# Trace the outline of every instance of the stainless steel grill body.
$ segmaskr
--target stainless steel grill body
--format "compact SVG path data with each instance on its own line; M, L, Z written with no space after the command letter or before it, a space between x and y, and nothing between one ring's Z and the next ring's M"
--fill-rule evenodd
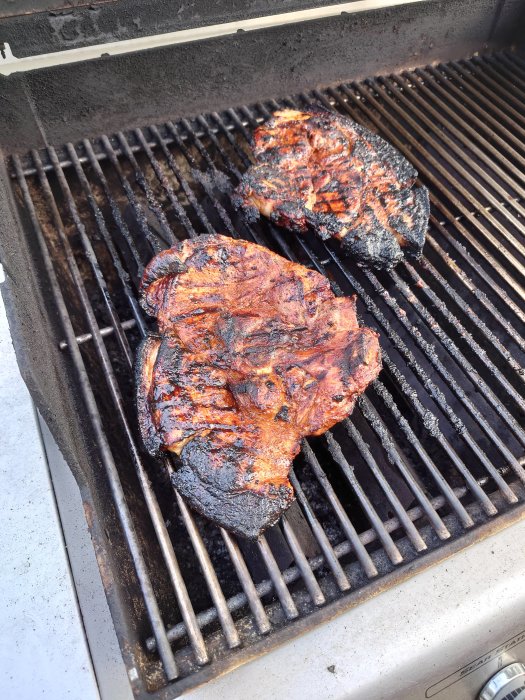
M114 609L120 605L112 586L120 587L131 600L137 635L115 614L125 659L142 671L135 683L137 692L169 698L360 601L524 514L525 490L525 311L525 235L523 197L525 189L525 64L516 53L500 53L307 93L45 149L11 159L9 166L21 216L38 243L63 331L60 347L76 375L78 390L93 429L102 478L111 493L117 531L96 534L103 575L105 546L123 550L121 580L104 582ZM327 275L336 294L357 294L362 321L380 332L385 369L349 419L321 438L305 441L291 477L300 507L251 548L193 514L169 485L170 460L155 464L141 450L133 404L132 367L135 347L149 326L137 303L137 286L144 266L156 251L202 232L219 232L255 241ZM230 193L250 161L249 133L278 106L302 107L314 102L332 108L375 130L401 150L417 169L431 193L432 217L423 260L402 262L392 273L361 270L312 235L298 237L264 222L249 226L231 207Z

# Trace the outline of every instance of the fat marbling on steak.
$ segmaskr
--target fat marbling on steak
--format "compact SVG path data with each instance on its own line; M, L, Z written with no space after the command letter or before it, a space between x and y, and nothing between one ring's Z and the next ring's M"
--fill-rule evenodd
M300 233L313 228L322 239L335 238L361 264L382 268L391 268L407 253L417 257L422 253L429 217L429 196L426 187L414 187L417 172L395 148L363 126L332 112L317 107L300 111L287 109L275 112L271 119L257 128L253 136L253 150L256 162L243 176L234 196L234 204L241 208L251 222L262 214L278 225Z
M304 435L319 435L352 412L356 399L379 373L381 365L378 335L371 329L357 325L355 298L335 298L325 277L255 244L218 235L202 235L158 254L146 267L141 286L141 304L148 314L158 319L158 335L149 335L139 349L137 363L137 408L143 443L152 455L166 450L179 456L180 465L173 477L174 485L192 507L218 524L242 536L254 538L275 522L295 498L287 475Z

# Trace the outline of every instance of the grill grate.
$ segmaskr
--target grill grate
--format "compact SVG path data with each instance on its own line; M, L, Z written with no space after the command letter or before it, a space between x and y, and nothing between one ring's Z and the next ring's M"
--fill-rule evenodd
M514 54L496 54L352 84L123 133L12 158L14 184L39 241L64 327L62 347L75 365L142 594L136 614L144 617L144 644L150 653L141 682L152 692L166 687L156 657L157 651L172 692L181 691L322 620L324 605L329 615L398 580L432 562L523 512L525 476L525 343L524 339L525 193L525 63ZM250 547L193 514L178 495L169 492L165 477L174 468L167 457L160 469L141 453L132 405L132 364L135 347L149 325L136 302L137 286L144 266L154 253L183 238L217 231L256 241L327 275L336 294L358 293L362 321L380 331L385 369L348 419L321 438L306 440L291 477L299 502L268 535ZM377 131L407 155L431 192L432 216L423 261L402 263L390 273L357 269L340 257L337 249L310 236L295 237L264 221L250 226L231 209L230 191L250 161L249 132L278 106L301 107L314 102L333 108ZM156 537L158 556L150 554L135 509L145 506Z

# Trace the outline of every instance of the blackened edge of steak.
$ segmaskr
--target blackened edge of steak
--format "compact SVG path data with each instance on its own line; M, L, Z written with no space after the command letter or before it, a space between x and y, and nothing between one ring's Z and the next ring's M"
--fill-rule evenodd
M148 376L148 369L154 366L161 343L161 338L154 334L148 334L141 342L136 352L135 365L136 407L140 431L143 443L147 451L153 456L158 456L162 447L162 442L159 434L152 421L149 399L149 394L151 383L151 376Z
M405 255L417 259L421 257L423 248L425 242L430 212L429 191L424 185L413 189L407 189L394 195L397 199L406 196L414 199L411 205L412 225L408 226L402 217L389 217L388 222L389 226L385 227L375 216L373 209L369 208L367 212L371 226L358 226L340 239L342 250L355 256L358 265L374 267L378 269L391 269L401 261ZM401 235L395 237L392 233L393 228Z
M179 468L172 475L172 484L194 510L238 536L253 540L257 539L263 531L277 523L279 519L295 499L292 486L281 486L274 495L262 494L246 489L237 491L230 490L228 483L224 484L225 490L221 488L220 480L225 475L208 464L206 438L196 437L182 449Z
M426 236L430 214L430 205L429 192L428 188L424 186L411 189L415 202L413 209L414 221L414 225L410 227L405 225L403 221L395 219L395 228L403 235L406 253L416 258L421 256Z

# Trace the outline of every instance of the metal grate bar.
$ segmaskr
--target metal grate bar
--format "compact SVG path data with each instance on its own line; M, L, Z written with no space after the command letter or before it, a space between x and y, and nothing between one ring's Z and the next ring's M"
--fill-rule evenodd
M499 56L497 61L492 57L484 57L483 60L478 57L474 57L472 61L480 70L485 70L493 79L490 84L497 89L498 92L511 101L520 109L522 108L520 90L525 88L525 82L518 77L512 72L505 56ZM476 69L475 73L479 75L479 71ZM507 86L507 91L502 87ZM522 115L519 116L522 120Z
M394 272L393 277L402 293L411 302L418 312L460 365L465 369L484 393L485 397L507 424L519 440L525 445L525 432L506 408L470 363L451 340L442 330L423 304L412 299L412 291L403 281L398 274ZM455 327L471 348L475 352L482 357L491 374L505 391L516 403L518 407L522 407L522 398L506 378L491 361L486 352L468 333L462 324L448 310L432 291L426 287L419 276L411 265L406 262L405 267L409 272L416 283L421 282L422 289L427 292L427 296L436 304L445 318ZM518 374L518 378L522 380L522 375Z
M364 509L368 519L376 532L384 548L393 564L398 564L402 562L403 558L398 548L394 543L390 535L386 530L382 522L355 475L353 467L348 462L344 456L340 446L334 439L331 433L327 432L325 436L329 450L334 460L341 468L345 476L358 496L361 504Z
M512 71L518 71L520 75L525 75L525 62L516 54L504 52L499 55L506 61L508 66L511 67Z
M201 629L213 623L217 618L217 612L215 608L211 608L196 615ZM172 643L186 635L185 624L181 623L168 630L168 639ZM348 555L352 550L352 546L349 541L345 540L334 547L334 553L338 560ZM232 612L241 608L247 603L244 594L240 594L228 600L228 607ZM295 565L282 573L283 579L288 583L293 583L299 579L300 573ZM359 541L365 546L377 540L377 533L371 529L359 536ZM256 585L257 596L262 597L270 592L273 584L269 580ZM385 522L385 528L389 534L399 529L399 521L394 517ZM314 572L325 563L320 555L309 561L311 567ZM442 495L432 500L432 506L439 511L447 501ZM408 511L410 517L414 522L422 516L422 510L418 506ZM149 651L154 651L156 647L155 641L153 637L146 639L146 645ZM459 488L454 490L456 497L461 498L465 496L467 488Z
M124 268L99 208L94 197L82 167L71 144L68 144L72 163L90 207L96 220L98 229L108 249L113 264L117 272L131 311L142 335L145 335L145 325L135 295L130 286L130 276ZM50 153L56 174L68 203L75 225L80 232L83 246L93 267L97 282L107 304L111 304L106 283L90 242L87 236L63 171L59 166L55 151ZM121 345L124 328L124 324L117 319L113 326L114 331ZM133 361L128 344L124 349L127 363L131 366Z
M238 545L233 538L228 532L221 528L221 532L229 553L231 559L234 565L248 602L257 624L260 634L267 634L271 629L271 624L258 595L257 591L249 572Z
M433 81L431 90L425 79L423 72L418 70L411 73L406 73L402 76L394 75L390 78L404 89L405 94L411 96L421 107L423 112L433 115L437 123L442 123L450 133L454 135L461 143L474 153L521 197L525 196L525 190L519 182L524 180L523 176L501 151L496 149L483 135L481 131L473 128L466 120L462 118L463 106L443 89L439 83ZM455 110L448 106L447 99L456 106ZM445 98L445 100L439 98L438 95Z
M290 475L290 481L294 489L297 499L300 504L308 522L321 549L326 562L329 566L340 590L342 591L349 590L350 583L334 552L333 548L321 525L307 499L299 482L292 471Z
M305 457L309 465L323 489L333 508L339 520L344 531L367 575L370 579L378 575L378 571L369 554L360 539L351 521L343 507L324 471L323 471L315 454L306 440L303 440L302 449Z
M116 467L102 425L94 397L90 387L87 373L78 347L74 341L74 334L64 300L55 275L51 258L28 187L22 172L19 159L15 156L13 160L19 183L22 189L26 205L32 219L32 223L39 240L42 255L54 289L55 297L60 310L65 333L78 371L84 396L101 448L112 491L140 585L158 650L162 660L165 673L169 681L178 677L178 671L162 620L151 582L137 538ZM67 241L62 222L38 154L33 152L33 157L40 181L57 230L63 243ZM97 348L101 348L102 342L95 319L89 312L89 303L86 308L88 320ZM71 260L70 273L80 281L79 292L84 288L75 261Z
M406 350L398 334L392 333L392 338L396 346L409 362L414 364L414 371L432 391L432 397L457 428L478 458L507 497L510 502L514 502L515 497L512 491L476 442L462 420L447 402L444 396L420 365L418 365L411 351ZM479 423L489 437L493 437L504 456L511 461L516 460L503 444L476 407L470 400L462 389L454 380L451 374L432 352L432 347L422 340L416 328L412 328L404 315L400 311L399 305L388 295L385 302L397 312L402 324L409 330L417 345L421 347L433 365L472 415ZM364 296L364 290L355 279L347 270L343 269L345 276L362 297L368 300L367 306L378 309L368 296ZM380 294L384 292L376 277L368 271L365 276L374 284L375 288ZM388 326L378 318L382 326L387 330ZM336 262L341 263L330 251Z
M405 417L400 412L395 403L391 394L378 379L374 384L374 389L377 395L381 397L386 405L388 405L399 425L417 451L419 457L430 473L432 477L448 502L461 521L464 527L472 527L474 523L466 510L459 500L454 491L443 477L413 431ZM436 531L443 539L447 538L448 529L446 532L439 526ZM367 406L369 402L367 401L363 412L366 415Z
M455 219L453 215L443 204L440 199L431 192L431 202L449 216L449 220L453 222L459 233L486 259L490 261L491 265L505 281L509 283L509 286L521 295L525 293L514 279L509 276L506 271L485 248L480 245L475 237L471 235L463 225ZM386 133L388 138L399 147L402 148L402 143L389 128L370 111L361 101L357 101L352 93L345 86L341 86L342 91L353 103L365 113L367 117ZM492 289L498 293L520 320L525 320L525 315L522 309L514 304L505 292L501 292L499 287L492 285ZM420 159L411 151L411 159L421 172L432 182L438 186L438 183ZM349 108L348 104L337 95L337 100L350 115L355 114ZM436 224L441 232L442 227L431 214L431 223ZM448 242L453 243L451 236L446 236ZM476 218L471 221L479 228Z
M211 234L215 232L213 227L186 180L175 160L171 154L165 141L156 126L152 126L150 129L154 136L171 170L177 179L185 194L204 227L206 231ZM135 130L140 136L141 142L145 142L144 136L140 130ZM178 142L178 148L182 146L182 142ZM177 199L177 206L180 206ZM166 188L163 181L163 187ZM150 156L150 161L153 159Z
M446 335L441 330L434 320L420 304L418 310L427 320L430 319L429 324L440 339L446 343L446 347L451 351L455 358L464 363L465 359ZM505 419L512 422L511 426L513 430L519 430L521 440L523 438L523 434L499 401L492 393L488 393L489 398L499 413L505 413ZM521 403L521 398L516 394L511 386L497 370L493 373L499 380L502 385ZM401 281L398 275L394 272L392 277L407 299L414 298L413 294L404 286L401 286ZM468 364L467 370L473 379L478 380L477 374L473 373L472 367ZM455 382L449 382L450 386L455 387ZM481 382L484 390L487 388L485 383ZM378 284L374 276L374 287ZM465 339L469 342L468 336L464 335ZM373 275L369 274L369 279L372 279Z
M419 88L450 116L454 118L461 128L465 130L498 161L507 167L515 179L525 183L525 175L515 167L513 161L525 165L525 158L512 148L498 133L491 129L483 113L479 117L480 112L475 103L450 80L431 66L424 69L418 68L413 72L408 74L409 78L415 82ZM492 142L496 143L499 150L496 149ZM476 127L471 127L470 120ZM507 152L508 156L504 156L503 152ZM439 95L442 99L438 99L437 95Z
M421 536L406 513L394 491L386 479L373 456L362 437L349 418L343 422L348 434L367 464L371 472L377 480L411 541L417 551L422 551L426 549L426 545ZM345 459L344 473L356 489L355 482L350 479L348 469L354 474L354 470ZM334 449L335 445L339 446L334 439L332 433L328 432L326 437L329 441L329 448ZM407 472L406 477L411 479ZM366 503L368 513L368 502L367 505Z
M525 213L525 209L517 200L510 197L508 192L502 187L490 173L495 173L521 197L525 196L525 190L515 183L513 179L488 156L470 140L466 138L463 134L427 102L423 101L416 90L411 90L406 81L400 76L392 76L392 78L380 78L378 83L385 86L389 91L393 95L413 113L421 123L425 124L436 137L445 144L450 153L454 153L454 157L447 159L458 171L462 172L458 162L462 162L469 166L475 178L480 178L494 190L522 217ZM468 151L473 153L490 168L490 172L480 168L478 164L474 165ZM495 208L506 214L507 210L505 205L496 200ZM458 144L448 136L443 128L438 128L437 123L443 127L458 140ZM516 224L515 218L510 218L511 223ZM432 115L434 120L430 119L427 114ZM396 89L396 84L403 89ZM518 221L518 226L522 223Z
M174 142L177 146L178 150L183 154L189 166L192 175L196 181L201 183L205 192L209 198L213 198L213 191L207 178L200 177L200 171L197 166L193 157L187 148L185 142L180 136L172 123L168 121L168 126L173 136ZM222 205L217 201L217 211L221 221L225 227L229 235L235 238L238 234L236 232L230 217ZM197 208L193 207L201 219L203 220Z
M505 115L505 120L521 137L525 136L525 130L519 124L525 122L523 115L516 111L511 104L513 97L506 92L504 101L499 95L501 87L497 82L490 77L490 69L488 66L484 72L482 82L478 78L480 72L473 61L467 66L462 61L457 61L452 63L455 69L465 78L467 83L475 90L479 90L486 98L492 102L491 109L500 115ZM498 109L494 108L494 104L499 105Z
M432 187L430 194L431 201L447 218L474 249L490 262L492 268L518 294L525 300L525 291L488 250L481 245L478 238L472 235L461 222L457 221L450 210L435 193L444 189L443 182L437 179L412 149L409 157L419 171L428 181ZM339 104L352 116L354 112L348 107L350 102L359 109L379 128L396 147L403 149L403 143L385 123L375 115L362 101L368 98L371 103L376 105L379 112L388 119L388 112L375 102L373 98L364 91L357 90L362 99L357 100L355 95L344 85L339 88L348 99L348 103L335 91L329 90ZM447 192L447 197L490 243L498 250L501 246L491 233L453 195ZM425 157L426 155L415 140L407 132L406 137L410 144ZM509 303L513 311L521 320L525 320L525 314L519 306ZM435 217L431 217L431 223L436 222Z
M432 122L411 104L400 90L394 93L398 100L404 104L410 110L434 133L446 144L447 148L442 147L436 139L431 140L433 149L483 197L494 209L498 211L522 234L525 230L523 224L466 169L452 154L459 152L452 140L445 135L442 130L438 130ZM480 201L462 185L456 177L452 177L447 169L448 180L454 187L472 205L474 209L478 208L485 218L497 229L516 251L523 255L525 251L525 246L509 232L507 228L488 211L486 206L480 208ZM381 89L381 83L393 94L395 89L388 78L383 78L378 81L371 80L366 82L382 100L387 102L400 117L404 121L423 139L429 140L429 134L412 118L407 110L402 110L400 106L388 91ZM504 199L508 199L508 194L490 175L484 178ZM428 154L426 161L438 167L438 160ZM524 209L514 201L514 205L522 215ZM483 171L477 168L478 175L482 175Z
M258 547L266 566L275 589L287 618L291 620L299 616L298 610L285 582L269 546L264 534L258 539Z
M179 608L185 622L197 661L200 665L208 663L209 659L203 639L197 624L194 611L180 569L178 562L161 515L160 508L151 488L142 464L139 459L138 469L140 480L147 494L146 499L157 530L165 561L179 604ZM118 254L112 243L101 212L97 204L82 167L73 150L70 154L77 175L88 200L99 230L111 254L111 258L126 293L127 299L136 319L143 338L145 334L145 326L140 309L127 283L129 278L122 267ZM57 173L74 219L78 219L78 212L74 203L69 186L62 173ZM132 368L132 358L127 356L128 366ZM121 419L126 425L126 431L130 434L125 418ZM101 291L106 288L102 284ZM134 446L134 452L138 452Z
M469 107L477 104L476 112L481 112L481 117L489 123L515 147L519 150L524 150L524 144L508 127L513 128L512 122L508 119L507 115L496 107L491 100L486 97L466 80L461 68L456 64L452 63L447 65L441 64L438 66L442 80L445 75L452 81L456 83L454 92L460 95L465 102ZM439 72L432 67L425 68L433 74ZM453 66L454 71L448 66ZM497 115L498 119L494 116Z
M525 197L525 190L520 183L520 177L514 165L499 151L490 143L482 137L482 133L460 117L461 113L450 108L445 101L440 99L416 73L405 73L404 77L397 75L391 76L391 80L402 88L405 96L410 97L421 107L419 113L432 115L436 123L440 123L466 148L479 158L520 197ZM448 95L438 83L434 83L432 87L439 94ZM455 149L461 158L465 156L460 149ZM508 203L514 206L516 200L510 199ZM487 176L486 170L482 172L483 176ZM453 102L454 98L448 97ZM433 101L436 106L431 106Z
M432 249L436 252L448 269L452 270L457 278L484 308L491 313L493 321L504 328L506 332L521 348L525 348L525 341L510 322L498 310L483 291L478 288L456 262L439 244L429 231L427 235L427 240ZM441 236L456 250L461 249L462 261L469 265L477 276L487 284L492 291L514 311L514 307L518 308L499 285L489 276L483 273L483 269L468 254L438 221L431 215L430 222L433 227L438 230ZM440 278L436 277L445 291L454 299L458 298L457 294L441 275Z
M140 129L136 129L134 132L142 146L152 166L154 171L164 190L167 194L172 205L187 234L191 238L196 238L197 234L174 192L170 182L162 170L152 151L146 141ZM168 239L171 243L175 242L172 230L166 219L161 218L156 212L162 212L162 209L155 198L145 178L137 176L136 179L145 192L150 206L164 226L166 226L170 233ZM127 145L123 149L133 165L139 168L138 164L123 134L119 134L119 138Z
M465 478L473 492L482 504L488 515L495 515L497 511L490 499L481 488L468 469L439 429L439 423L437 417L420 403L412 388L383 347L382 353L383 361L405 392L411 403L423 419L423 423L444 448L458 470ZM445 401L442 393L422 369L413 355L406 347L398 334L394 331L379 309L353 277L350 281L367 307L385 330L395 346L407 359L408 363L419 377L432 398L436 401L448 416L451 422L457 426L464 439L468 439L476 451L476 445L464 427L462 423ZM493 466L489 465L489 474L497 473ZM334 260L338 262L337 257L330 252ZM348 275L347 271L343 267L343 272ZM306 248L306 244L302 241L302 246ZM312 250L308 252L312 257Z
M175 492L176 500L186 528L188 532L193 546L199 560L204 577L205 577L208 589L211 595L228 644L230 648L234 648L240 645L240 639L225 598L213 566L199 531L192 515L185 503L176 490Z
M79 215L63 172L59 166L55 150L49 146L48 152L63 193L67 200L72 218L81 240L88 261L93 271L97 283L104 299L105 305L117 338L119 345L128 364L132 365L132 355L126 335L121 326L119 318L92 246ZM45 174L41 168L41 162L38 154L34 153L35 163L56 224L59 229L60 238L65 250L68 262L74 271L75 282L82 279L75 261L64 230ZM87 308L89 308L89 302L84 289L84 298ZM93 317L93 323L97 323Z
M482 334L484 339L497 349L501 356L514 371L514 378L524 384L525 378L521 366L493 332L477 314L470 308L468 316ZM421 288L423 292L441 312L448 317L451 322L457 329L462 336L465 331L454 316L448 311L448 307L445 303L422 279L415 269L410 265L406 263L405 268L415 282L417 288ZM421 264L425 272L430 272L431 276L460 308L464 306L464 302L461 297L446 281L430 261L426 260ZM497 310L484 295L480 294L476 297L489 312L494 319L501 318L501 314ZM509 335L521 348L525 350L525 341L512 327L508 328L502 324ZM479 290L468 280L462 277L466 287L474 294ZM435 241L430 240L431 245L439 253L446 255ZM503 376L499 381L508 382ZM470 343L475 347L474 340ZM507 389L512 394L513 389Z
M92 333L86 333L75 336L75 341L78 346L94 339ZM123 330L129 330L135 327L136 323L135 319L129 319L120 323ZM113 326L106 326L101 328L100 329L100 333L103 338L113 334L115 330ZM66 340L59 341L59 346L61 350L65 350L68 348L68 344Z
M117 136L122 150L134 169L134 173L135 181L143 191L147 199L148 207L154 215L161 229L162 238L164 242L170 245L176 244L177 240L162 208L156 199L154 194L137 161L123 133L119 132ZM184 214L183 221L188 235L196 235ZM136 199L131 188L126 193L131 202ZM108 139L103 139L106 150L109 154L108 147L112 150ZM155 250L153 244L154 236L150 236L149 240ZM136 206L136 211L140 210L140 206Z
M387 453L390 462L397 467L417 499L423 511L426 515L440 539L447 539L450 535L449 531L439 516L431 505L430 501L416 480L402 455L402 451L393 438L371 402L365 395L360 400L359 404L363 415L371 426L381 441ZM346 421L345 425L350 428L350 421ZM356 429L352 427L352 432ZM359 436L359 440L363 439Z
M88 161L96 174L109 204L114 222L123 236L128 248L132 255L134 263L137 268L137 275L141 278L144 268L140 255L138 251L134 240L130 233L129 229L112 194L111 189L99 163L95 156L91 143L85 138L83 144L88 157ZM78 165L82 162L78 158ZM97 214L101 222L102 218ZM142 232L146 233L145 228ZM142 219L140 219L141 224L142 226Z
M317 607L326 604L326 599L313 573L309 563L302 549L296 534L287 517L285 514L282 519L283 532L293 554L296 564L300 571L308 591L312 600Z
M133 208L137 221L142 233L156 254L163 249L161 244L148 225L146 215L140 204L135 197L130 184L123 172L112 145L107 137L102 137L101 141L105 149L107 155L115 171L118 175L122 185L130 203ZM167 235L168 240L172 239L173 234L169 231Z
M525 273L525 267L480 221L448 188L426 167L422 167L422 171L427 179L434 184L438 184L449 200L469 221L473 223L486 240L490 242L497 251L503 254L521 276ZM452 175L447 170L447 180L453 183L454 189L476 209L478 209L478 213L490 222L504 238L508 242L522 255L525 248L518 242L514 238L497 219L484 208L480 207L476 200L462 184ZM426 161L432 165L436 171L443 172L438 160L425 151L419 142L413 137L411 133L396 120L395 127L411 145L415 149L423 155ZM380 114L386 116L388 120L392 122L392 116L373 94L357 84L351 85L359 94L364 99L374 106ZM395 101L384 93L380 96L395 110ZM415 123L405 114L403 118L415 128ZM349 89L343 86L344 93L350 96Z

